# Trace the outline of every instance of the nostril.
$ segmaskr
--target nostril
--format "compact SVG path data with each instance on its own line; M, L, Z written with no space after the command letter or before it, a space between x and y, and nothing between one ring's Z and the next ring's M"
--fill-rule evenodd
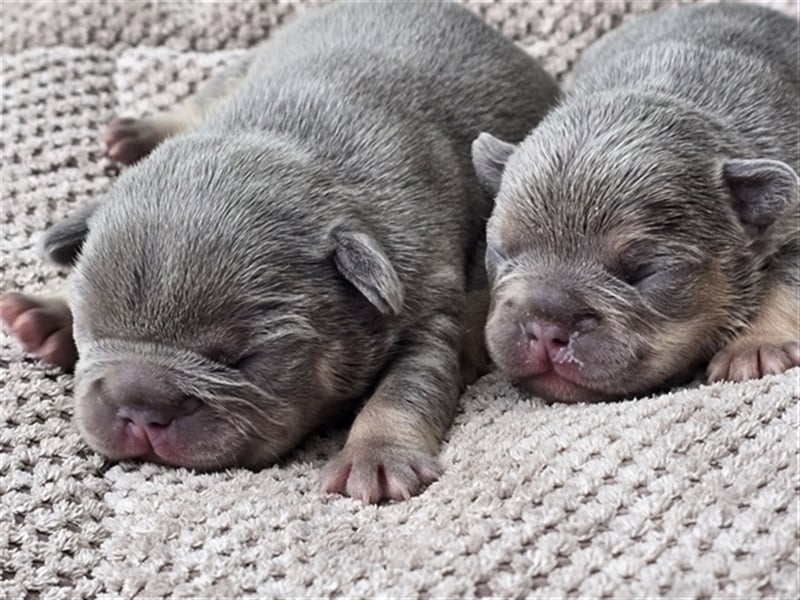
M530 321L524 324L524 329L530 341L542 343L548 346L560 347L567 346L570 341L571 333L570 329L558 323L542 321Z
M146 442L148 438L144 427L128 418L123 418L125 430L129 436L140 442Z
M167 426L173 419L171 412L163 411L150 408L146 408L124 405L117 408L117 416L140 427L149 428L162 428Z
M174 419L191 415L197 411L203 405L198 399L191 397L185 397L177 406L167 407L160 407L129 405L122 405L117 408L117 416L122 419L138 426L155 430L162 429L168 426Z
M521 325L523 331L530 341L539 341L543 339L543 332L542 323L535 321L530 321Z

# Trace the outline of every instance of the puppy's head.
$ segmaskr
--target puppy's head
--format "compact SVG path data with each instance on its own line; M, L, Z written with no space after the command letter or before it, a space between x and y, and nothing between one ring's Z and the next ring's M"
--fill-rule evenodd
M306 155L279 143L266 146L196 136L171 140L119 179L106 202L89 220L88 234L71 281L70 301L80 359L76 369L77 424L91 447L115 459L140 458L201 469L267 464L296 445L329 412L365 392L383 363L393 317L403 309L403 292L396 273L367 223L332 207L347 203L340 196L345 193Z
M611 94L565 105L550 114L518 148L483 133L473 144L474 165L485 186L496 194L496 207L487 227L487 265L492 287L492 304L486 330L489 351L498 367L540 396L559 401L592 401L642 394L690 376L749 315L758 296L758 281L777 221L790 204L797 204L797 177L789 166L776 161L729 158L723 149L727 142L724 131L699 115L675 109L655 99Z

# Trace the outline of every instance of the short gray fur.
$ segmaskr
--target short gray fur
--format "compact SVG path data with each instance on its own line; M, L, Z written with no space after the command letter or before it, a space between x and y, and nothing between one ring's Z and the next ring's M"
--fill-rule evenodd
M798 178L800 167L800 38L797 21L770 9L735 2L664 9L642 17L602 38L585 52L577 66L574 87L558 108L552 111L506 161L491 136L481 136L474 146L477 172L501 158L502 185L492 187L492 177L481 179L498 194L496 210L488 225L489 263L493 272L495 320L490 317L487 340L497 362L511 364L514 334L500 323L517 319L499 307L505 282L528 278L528 292L546 287L549 300L566 308L560 313L541 316L566 321L588 314L589 329L576 328L572 359L588 364L580 377L590 390L582 399L618 397L644 393L686 378L751 323L782 281L798 291ZM517 297L521 312L534 312L536 301ZM787 341L797 340L798 332L787 331Z
M466 281L492 205L470 167L470 141L485 129L518 142L557 99L557 85L527 55L457 4L345 3L309 12L286 27L191 101L200 108L212 106L193 130L162 142L148 157L122 174L89 224L89 232L71 279L70 298L79 357L77 380L78 423L90 443L107 454L106 433L94 426L93 407L104 402L97 383L128 362L145 361L185 393L201 398L209 415L195 433L194 456L183 463L200 468L268 464L293 447L329 413L371 396L379 407L405 414L423 438L439 441L449 425L461 387L458 358L463 347ZM407 447L379 427L376 434L401 463L406 450L430 455L436 448ZM371 454L394 468L379 448Z

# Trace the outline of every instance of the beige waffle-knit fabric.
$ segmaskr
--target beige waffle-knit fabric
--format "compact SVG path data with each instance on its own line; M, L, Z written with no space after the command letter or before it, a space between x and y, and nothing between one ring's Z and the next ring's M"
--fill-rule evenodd
M111 464L85 447L72 424L72 377L44 368L0 333L0 597L164 596L357 597L565 596L796 597L800 594L800 437L800 370L750 383L696 387L635 401L587 406L549 406L520 394L495 373L470 388L442 453L446 474L421 496L404 503L376 507L315 492L316 472L343 441L342 431L314 437L280 465L257 473L235 470L207 475L151 465ZM215 69L266 35L299 7L287 2L14 2L2 0L2 87L0 229L0 288L38 292L55 289L65 273L40 261L34 248L39 231L104 191L116 173L98 140L105 122L120 111L135 114L171 105ZM467 4L563 78L585 45L632 14L651 10L664 2L624 0ZM793 0L771 3L798 16Z

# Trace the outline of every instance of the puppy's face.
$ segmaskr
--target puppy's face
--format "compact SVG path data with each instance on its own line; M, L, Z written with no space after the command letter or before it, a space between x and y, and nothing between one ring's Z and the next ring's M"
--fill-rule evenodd
M486 333L490 353L498 367L538 395L558 401L595 401L642 394L690 376L745 319L757 293L754 284L763 251L765 231L792 197L796 198L797 178L785 164L768 161L721 160L695 120L656 105L610 101L568 106L553 113L517 149L484 135L473 145L476 168L489 188L500 180L491 165L505 165L487 235L487 266L492 284L492 302Z
M307 159L281 147L267 150L211 140L175 140L156 150L153 155L121 177L106 204L91 218L88 236L73 276L70 301L80 359L76 370L77 424L91 447L115 459L140 458L201 469L266 465L296 445L325 415L365 392L382 365L390 337L391 314L399 312L404 298L397 277L376 240L358 224L326 209L341 200L330 182L322 181Z

